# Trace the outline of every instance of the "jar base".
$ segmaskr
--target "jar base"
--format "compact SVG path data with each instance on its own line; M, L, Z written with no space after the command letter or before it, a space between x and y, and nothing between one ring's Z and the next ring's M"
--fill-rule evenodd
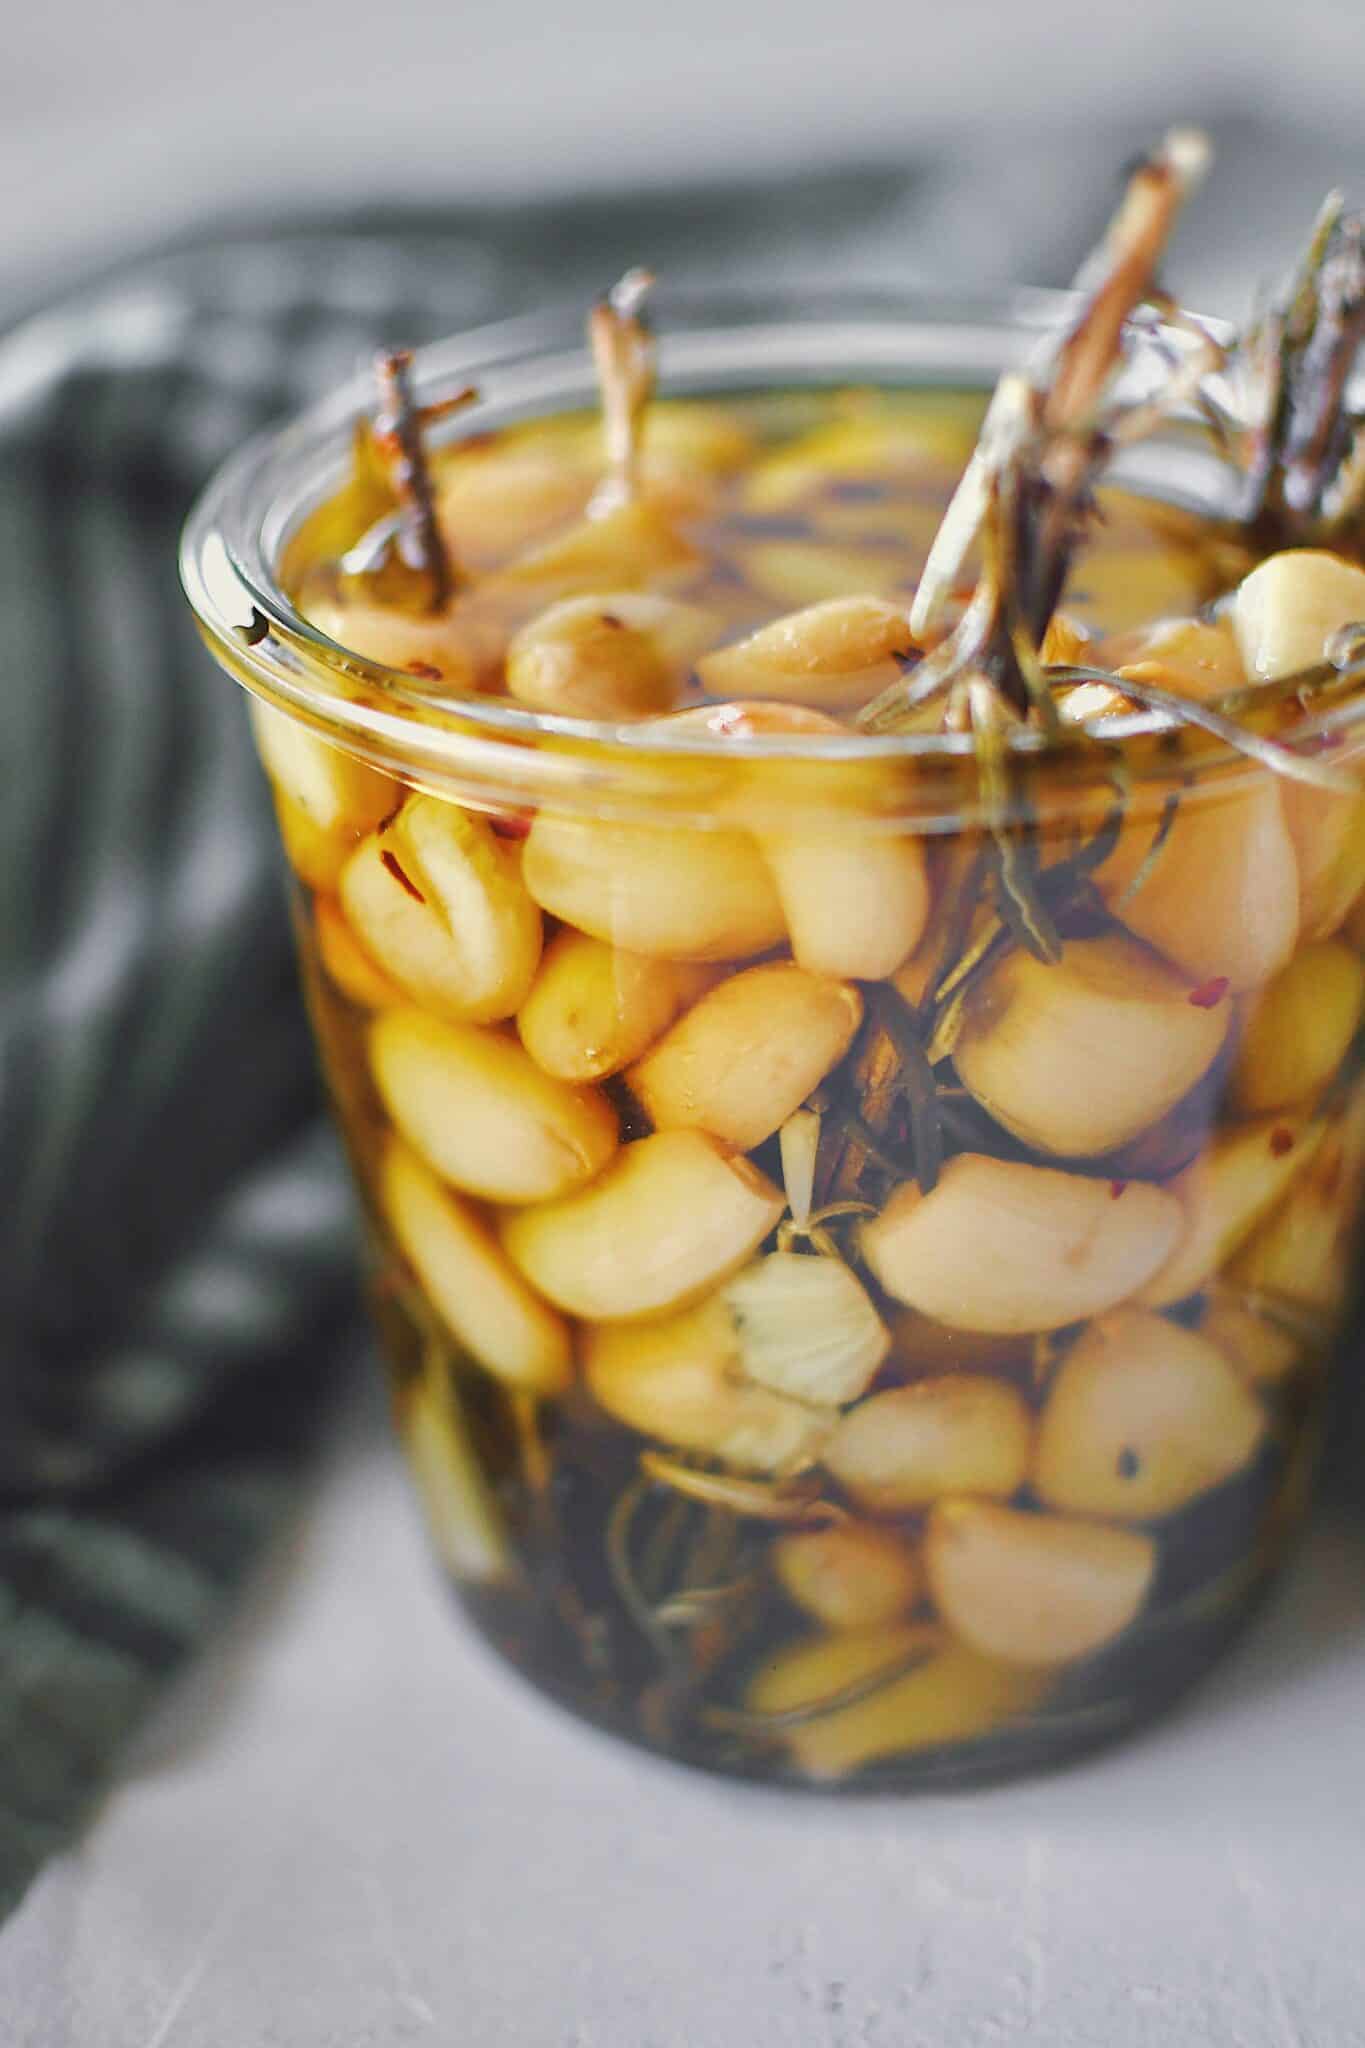
M551 1622L528 1632L523 1601L445 1577L461 1615L503 1664L575 1719L644 1751L714 1776L812 1793L874 1795L968 1791L1067 1768L1145 1729L1176 1709L1214 1668L1254 1618L1276 1573L1268 1566L1221 1606L1216 1616L1180 1630L1152 1660L1143 1688L1120 1689L1103 1674L1118 1671L1118 1650L1058 1677L1039 1709L976 1739L886 1756L840 1776L806 1772L781 1747L756 1747L709 1727L701 1703L668 1702L666 1674L629 1693L580 1662L577 1669L564 1658L562 1628Z

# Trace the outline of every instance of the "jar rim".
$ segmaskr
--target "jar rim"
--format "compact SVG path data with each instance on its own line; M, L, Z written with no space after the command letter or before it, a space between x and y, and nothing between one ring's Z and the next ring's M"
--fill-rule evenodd
M182 534L179 573L202 635L221 664L254 694L352 751L470 796L493 790L502 801L687 806L706 801L693 770L742 762L753 776L786 768L913 767L921 777L937 763L956 780L973 755L969 733L736 735L568 718L473 694L441 700L415 689L413 677L341 646L297 611L278 568L290 533L345 479L354 420L372 401L364 372L289 422L256 435L220 467L196 502ZM1075 294L1031 288L988 294L788 286L658 294L660 389L734 391L743 375L763 371L753 390L874 383L989 392L1002 369L1021 359L1064 320ZM593 373L577 302L477 327L414 352L412 382L425 403L478 379L481 398L462 412L449 441L590 399ZM1202 421L1192 413L1137 450L1152 475L1115 478L1141 495L1226 517L1233 474ZM1110 749L1020 726L1009 735L1015 754L1092 784L1113 759ZM1159 717L1140 710L1110 724L1113 741L1146 740L1165 729ZM1200 773L1249 767L1241 755L1215 744L1200 751ZM1127 374L1140 378L1158 343L1140 334ZM1279 734L1286 740L1325 729L1320 715ZM1199 482L1177 480L1182 464Z

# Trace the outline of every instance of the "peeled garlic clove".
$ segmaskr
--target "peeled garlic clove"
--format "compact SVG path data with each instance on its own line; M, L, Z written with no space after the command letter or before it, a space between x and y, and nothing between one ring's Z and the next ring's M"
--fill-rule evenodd
M436 518L456 560L487 567L543 538L549 531L583 514L597 477L585 451L577 464L565 448L538 451L526 445L464 446L454 448L438 464L436 478Z
M802 1714L776 1731L795 1764L815 1781L834 1781L878 1760L976 1740L1036 1705L1047 1682L1041 1673L981 1656L964 1645L944 1641L941 1630L927 1624L880 1625L817 1635L781 1650L758 1671L745 1698L750 1711L775 1717ZM850 1704L823 1713L807 1712L908 1662L914 1667Z
M1365 798L1339 794L1284 780L1280 799L1298 863L1301 924L1304 936L1310 940L1328 937L1339 929L1365 890Z
M506 1203L548 1200L577 1188L601 1171L617 1148L617 1124L611 1106L595 1089L573 1086L545 1074L515 1039L480 1027L450 1023L410 1008L385 1011L371 1028L371 1067L380 1095L398 1127L433 1168L454 1185L488 1200Z
M848 1520L825 1527L793 1530L779 1535L769 1553L776 1577L787 1597L828 1629L884 1626L902 1617L916 1604L922 1589L922 1574L915 1550L900 1534L875 1524Z
M746 1152L755 1148L777 1130L843 1056L860 1026L863 1006L859 991L844 983L810 974L789 963L778 962L750 968L721 982L690 1009L626 1074L631 1090L658 1129L700 1127Z
M732 1318L721 1301L714 1299L659 1321L587 1326L582 1333L582 1363L587 1385L601 1407L629 1428L671 1446L716 1457L734 1469L760 1472L790 1472L813 1461L829 1425L816 1411L737 1377L737 1348Z
M1230 620L1203 621L1192 617L1159 621L1138 631L1106 641L1100 652L1100 663L1122 677L1129 673L1135 681L1147 681L1195 701L1206 702L1240 686L1246 680L1236 636Z
M905 578L906 564L902 555L808 540L758 542L743 550L738 561L749 582L763 594L784 605L809 606L849 596L853 592L890 593Z
M744 1156L734 1157L708 1136L695 1131L669 1131L624 1146L611 1168L592 1186L572 1196L513 1214L503 1225L504 1246L525 1276L558 1306L595 1322L658 1315L699 1298L743 1264L776 1224L785 1206L779 1192Z
M741 641L706 655L696 665L706 692L717 697L774 698L852 708L868 701L901 672L898 660L913 652L904 608L870 595L833 598L776 620Z
M498 646L486 623L477 632L468 622L449 613L411 614L392 606L352 601L344 603L327 600L309 604L306 611L312 623L340 646L371 661L439 681L452 693L476 691L496 665Z
M881 414L830 422L783 446L752 468L744 483L743 507L751 516L784 513L808 498L823 496L832 484L842 481L875 481L930 476L941 464L958 469L970 454L980 419L980 405L947 406L914 419Z
M496 579L498 585L543 585L564 595L580 592L634 589L687 578L700 566L700 558L660 507L642 499L629 501L598 517L587 517L504 566Z
M1360 1172L1359 1154L1361 1104L1357 1102L1348 1118L1323 1132L1315 1153L1282 1200L1253 1231L1228 1269L1228 1277L1238 1287L1296 1304L1331 1321L1344 1309L1356 1267L1356 1228Z
M1330 941L1303 947L1254 1000L1231 1074L1231 1096L1241 1112L1254 1115L1311 1101L1335 1074L1358 1027L1365 1004L1365 964L1344 944Z
M654 1043L673 1021L681 1008L704 990L707 970L619 950L581 932L564 928L548 946L534 984L516 1019L523 1045L543 1070L564 1080L582 1082L600 1079L621 1070Z
M321 828L281 790L276 786L274 800L281 841L289 863L299 880L315 891L329 893L335 891L341 873L356 847L356 841L352 836L329 833Z
M441 1184L416 1155L398 1142L389 1142L377 1177L380 1207L401 1252L415 1272L432 1307L458 1343L485 1369L512 1386L547 1395L562 1392L572 1378L570 1339L566 1324L526 1286L475 1209Z
M550 607L514 634L506 652L505 685L510 696L541 711L592 719L634 719L664 712L675 703L692 661L711 638L711 624L704 612L654 594L623 591L567 598Z
M674 734L693 732L745 738L773 734L803 735L847 734L848 726L812 707L765 700L734 700L724 703L708 703L691 706L653 722L661 733Z
M842 1419L823 1455L826 1466L862 1509L875 1514L899 1515L925 1508L944 1496L961 1492L1009 1498L1027 1476L1032 1449L1032 1417L1018 1390L998 1380L970 1373L959 1373L877 1393L850 1410Z
M1062 1155L1097 1156L1126 1143L1173 1108L1211 1066L1231 1024L1231 1004L1191 1004L1188 982L1145 948L1119 935L1066 943L1060 963L1047 964L1016 948L980 978L968 999L954 1057L960 1079L997 1121L1035 1148Z
M397 1406L398 1424L432 1541L443 1564L458 1580L492 1585L510 1575L512 1561L505 1530L467 1432L448 1370L443 1363L426 1368L406 1389Z
M982 1654L1026 1665L1063 1664L1090 1654L1123 1633L1141 1609L1156 1571L1156 1547L1147 1534L1094 1522L1015 1509L985 1501L962 1499L941 1502L930 1514L925 1541L925 1565L933 1600L951 1631Z
M404 794L402 786L387 775L337 747L270 705L253 698L249 707L258 751L274 787L319 839L334 842L338 849L337 864L360 838L396 810Z
M1208 1337L1145 1311L1125 1308L1093 1322L1070 1350L1054 1379L1040 1420L1033 1483L1039 1498L1051 1507L1097 1518L1144 1520L1169 1515L1241 1470L1253 1458L1265 1435L1266 1417L1259 1401Z
M917 839L860 830L853 821L840 833L763 834L759 844L776 886L796 961L810 972L872 980L893 975L914 951L924 930L930 907L930 890L923 848Z
M642 427L642 450L647 480L650 465L679 465L714 475L723 475L749 466L757 448L753 431L729 407L704 400L673 399L652 401L645 414Z
M976 1154L960 1154L948 1162L930 1195L911 1182L900 1187L861 1232L862 1253L878 1282L895 1298L952 1327L994 1334L1041 1332L1102 1312L1133 1294L1169 1258L1181 1226L1181 1205L1171 1193L1138 1181L1112 1187L1109 1181Z
M486 821L438 798L414 797L387 829L368 838L351 858L340 879L340 898L353 929L377 963L413 997L448 1017L493 1023L512 1014L527 996L541 955L541 917L521 881L517 848L499 839Z
M339 904L329 896L320 895L314 898L313 929L320 958L329 977L354 1004L367 1009L380 1009L404 1002L403 992L370 958L353 933Z
M865 1291L843 1261L827 1256L776 1252L742 1269L722 1292L736 1326L740 1369L747 1378L811 1404L833 1406L856 1399L868 1386L889 1349L890 1336Z
M649 956L695 961L738 959L769 949L785 936L782 912L773 882L753 842L742 834L563 816L538 812L525 845L523 877L532 897L548 912L607 943Z
M1275 780L1269 777L1232 794L1186 791L1165 839L1142 875L1158 831L1158 810L1129 820L1112 855L1096 870L1095 879L1109 911L1203 986L1222 981L1235 993L1259 985L1280 969L1291 953L1300 929L1298 867Z
M1141 1288L1137 1298L1149 1307L1164 1307L1196 1293L1217 1274L1310 1163L1325 1133L1323 1124L1310 1124L1302 1117L1287 1113L1223 1131L1214 1137L1204 1154L1170 1184L1170 1199L1177 1201L1182 1218L1171 1253Z
M1213 1345L1250 1386L1270 1388L1284 1384L1305 1362L1305 1345L1267 1317L1233 1300L1214 1296L1199 1323L1200 1333Z
M1344 626L1365 620L1365 571L1326 550L1286 550L1269 557L1243 580L1231 604L1232 622L1247 675L1254 681L1273 681L1322 662L1328 643Z

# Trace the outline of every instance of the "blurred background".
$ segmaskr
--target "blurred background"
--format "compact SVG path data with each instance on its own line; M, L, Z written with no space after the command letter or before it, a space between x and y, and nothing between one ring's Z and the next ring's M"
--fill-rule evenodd
M120 253L206 224L412 202L456 208L599 192L642 202L669 184L709 187L750 174L779 181L763 238L767 259L1050 282L1098 218L1125 153L1174 118L1209 123L1223 147L1215 183L1183 245L1180 282L1199 248L1199 298L1216 311L1236 302L1251 271L1282 259L1324 182L1365 183L1358 100L1365 80L1365 12L1356 0L1152 0L1124 9L1087 0L956 0L955 6L868 0L642 8L623 0L466 0L438 9L415 0L304 6L240 0L230 8L188 10L164 0L123 8L66 0L8 11L0 131L0 187L11 197L0 252L0 286L13 304ZM853 185L833 236L806 247L780 187L825 166L904 174L916 197L904 213L894 178Z

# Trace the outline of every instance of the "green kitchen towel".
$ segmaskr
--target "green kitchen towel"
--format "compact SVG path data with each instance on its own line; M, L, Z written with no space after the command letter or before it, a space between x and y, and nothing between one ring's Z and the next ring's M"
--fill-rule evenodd
M591 203L224 238L135 263L0 340L0 792L0 1910L14 1903L44 1856L71 1834L157 1688L206 1633L290 1498L344 1350L355 1348L349 1194L318 1103L263 784L251 754L241 697L203 652L176 583L177 534L197 487L243 437L347 377L378 341L424 339L566 294L586 300L640 255L673 274L822 268L825 255L899 216L908 182L901 173L811 179L779 195L758 188L616 205Z

